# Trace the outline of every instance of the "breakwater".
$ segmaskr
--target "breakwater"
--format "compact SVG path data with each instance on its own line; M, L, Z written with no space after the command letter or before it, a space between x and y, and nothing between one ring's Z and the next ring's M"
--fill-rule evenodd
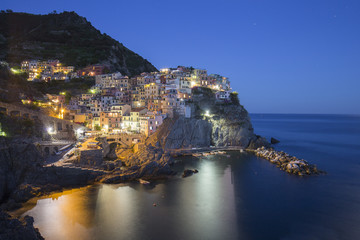
M312 164L310 164L306 161L290 155L282 151L277 151L273 149L269 148L262 147L260 148L255 149L257 150L252 150L255 154L257 156L265 159L276 165L282 170L286 171L290 174L302 176L307 175L317 175L325 172L318 170L316 165Z

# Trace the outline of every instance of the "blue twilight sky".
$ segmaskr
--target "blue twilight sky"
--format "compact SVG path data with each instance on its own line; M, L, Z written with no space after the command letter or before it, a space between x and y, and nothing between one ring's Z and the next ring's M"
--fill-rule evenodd
M209 73L218 73L230 78L233 90L238 91L241 103L252 113L339 113L360 114L360 0L274 0L200 1L144 0L84 1L64 0L58 1L38 0L2 0L1 9L11 9L15 11L43 14L53 11L74 11L85 17L96 27L147 59L158 68L184 65L207 69Z

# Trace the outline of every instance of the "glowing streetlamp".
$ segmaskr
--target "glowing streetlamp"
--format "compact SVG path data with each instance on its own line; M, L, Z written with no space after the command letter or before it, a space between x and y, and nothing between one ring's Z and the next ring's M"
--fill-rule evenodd
M109 126L108 125L104 125L103 131L104 130L106 132L108 132Z
M48 134L53 135L51 134L55 134L55 132L53 128L52 127L48 127L47 130Z
M64 111L64 109L61 109L60 112L62 113L59 114L61 119L63 119Z

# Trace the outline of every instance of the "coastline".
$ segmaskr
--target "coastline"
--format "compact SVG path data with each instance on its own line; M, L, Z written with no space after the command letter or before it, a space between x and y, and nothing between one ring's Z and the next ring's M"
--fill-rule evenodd
M166 174L145 175L141 174L141 168L134 169L133 171L131 166L130 168L124 171L120 172L99 173L98 175L90 175L91 180L81 183L74 181L73 184L68 184L64 186L60 185L31 186L29 185L24 189L22 189L21 199L21 203L12 201L11 200L1 206L2 209L6 211L1 213L9 216L4 222L17 221L23 224L26 222L27 229L35 229L31 231L40 233L37 229L33 227L33 218L29 216L21 217L24 213L36 206L37 201L40 199L59 196L95 186L103 184L114 184L129 183L133 181L140 182L140 179L145 180L145 182L162 179L162 180L172 178L177 173L173 172ZM245 149L239 146L229 146L223 147L214 148L210 147L179 149L175 151L168 151L163 153L170 156L167 164L171 165L176 164L174 158L185 156L192 156L195 154L203 154L211 152L219 153L219 151L234 152L238 151L239 153L243 152L253 154L260 156L255 152L258 150L249 149ZM36 190L35 195L29 194L29 191L33 193L34 187ZM314 170L310 175L319 175ZM298 172L286 171L292 175ZM43 167L46 168L57 168L55 167ZM259 157L266 159L263 155ZM64 178L69 178L66 176L61 176ZM190 170L194 172L198 170ZM186 176L191 176L191 174Z
M134 169L131 167L120 172L99 172L98 174L90 176L90 180L83 182L76 182L76 180L71 184L62 185L60 181L58 185L48 184L44 186L36 186L26 185L26 188L21 189L23 192L22 197L19 202L14 203L13 199L7 202L2 204L2 209L11 212L15 211L23 207L27 203L33 199L45 198L51 195L57 194L76 189L84 188L99 184L115 184L126 183L134 181L139 181L139 179L150 180L169 179L178 173L172 171L168 174L164 174L144 175L140 174L140 168ZM215 148L209 147L185 149L179 149L175 151L169 151L164 153L170 155L169 165L175 164L174 158L186 156L192 156L195 154L209 153L211 155L216 155L218 151L230 151L234 152L239 151L239 153L244 152L253 154L272 163L276 163L280 163L272 160L279 156L272 155L271 157L259 153L260 149L264 152L265 148L251 149L246 149L240 146L229 146L225 147L217 147ZM306 170L301 171L299 170L290 170L282 165L278 164L276 165L282 170L283 170L292 175L304 176L305 175L318 175L324 173L323 171L317 170L316 166L309 164L305 160L301 160L302 163L306 165ZM288 159L284 162L289 165L289 161L300 161L300 160L283 152L278 152L270 148L265 150L266 151L288 157ZM35 187L38 191L33 192ZM80 171L85 171L87 170L77 169ZM64 178L68 178L70 176L63 176ZM54 167L45 167L48 168L56 168ZM29 194L29 190L33 194ZM211 154L210 152L215 152Z

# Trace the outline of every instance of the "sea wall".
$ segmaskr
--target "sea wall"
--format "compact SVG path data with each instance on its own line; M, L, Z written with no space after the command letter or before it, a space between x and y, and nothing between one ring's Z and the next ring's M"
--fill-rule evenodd
M285 171L290 174L302 176L307 175L317 175L324 172L317 169L316 165L310 164L306 161L302 159L299 159L286 153L282 151L277 151L273 149L269 148L262 147L255 150L253 150L256 155L262 158L266 159L272 163L277 165L280 169Z

